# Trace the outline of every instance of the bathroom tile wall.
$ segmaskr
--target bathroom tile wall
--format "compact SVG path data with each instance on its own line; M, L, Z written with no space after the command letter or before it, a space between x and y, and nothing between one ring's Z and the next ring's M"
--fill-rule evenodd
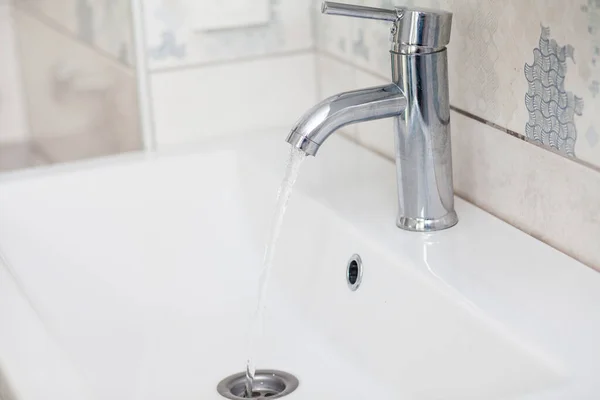
M449 76L451 87L451 102L453 106L550 148L569 157L575 157L600 168L600 116L595 112L600 106L600 4L595 0L577 0L567 4L557 0L508 1L434 0L412 0L402 4L446 9L454 13L451 42L449 46ZM384 78L389 78L389 23L330 16L316 16L318 50ZM355 3L392 8L391 0L362 0Z
M51 0L14 0L14 17L25 101L31 140L50 162L61 162L134 150L142 148L142 138L139 123L135 64L133 60L134 49L132 38L131 8L129 2L105 0Z
M195 17L211 1L178 0L142 0L141 5L145 36L145 46L151 93L156 145L160 147L179 143L202 140L208 137L233 133L260 131L269 128L287 129L301 114L317 100L315 60L312 21L313 2L309 0L266 0L269 11L268 22L216 29L204 29Z
M506 134L498 129L452 111L452 142L455 192L460 196L535 237L594 268L600 270L600 173L593 169Z
M407 0L403 4L447 9L454 12L453 34L449 50L456 192L466 199L587 264L600 269L600 249L594 243L600 232L598 201L600 194L600 117L593 111L600 106L598 59L600 5L594 0L578 0L567 5L557 0L518 1L432 0ZM344 90L380 84L389 81L388 23L319 15L319 0L269 0L270 14L268 23L236 28L202 30L193 17L201 3L190 0L142 0L141 6L156 144L159 148L231 133L252 132L276 127L285 129L316 100ZM374 121L345 128L344 135L387 158L393 159L393 139L391 121ZM392 8L392 0L357 0L353 3Z
M579 0L567 3L556 0L508 1L440 0L410 0L402 4L451 10L454 15L449 57L450 101L453 108L452 119L455 189L459 195L525 231L591 266L600 269L600 140L600 37L600 3L596 0ZM322 15L316 6L313 10L316 28L320 98L344 90L389 81L389 23ZM350 138L393 160L391 125L383 121L353 127L345 132ZM393 7L394 2L387 0L358 0L353 3L382 7Z

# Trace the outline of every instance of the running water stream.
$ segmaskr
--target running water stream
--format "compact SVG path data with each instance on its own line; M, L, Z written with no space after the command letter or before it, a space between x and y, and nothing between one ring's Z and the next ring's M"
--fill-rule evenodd
M252 394L253 382L256 369L254 362L254 350L255 342L262 336L264 321L264 313L266 302L267 289L268 285L277 243L279 236L287 205L299 172L300 166L306 157L305 153L298 149L292 147L286 169L286 173L278 191L276 207L271 222L263 259L263 267L259 281L258 298L256 309L250 323L250 327L248 337L248 356L246 366L246 397L251 398Z

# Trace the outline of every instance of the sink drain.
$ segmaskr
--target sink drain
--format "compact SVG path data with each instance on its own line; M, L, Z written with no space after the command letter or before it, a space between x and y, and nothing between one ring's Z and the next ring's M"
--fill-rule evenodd
M256 370L251 398L258 399L276 399L287 395L294 391L299 385L299 380L289 373L275 370ZM227 398L232 400L247 399L245 386L246 380L246 374L242 372L227 377L220 382L217 387L218 393Z

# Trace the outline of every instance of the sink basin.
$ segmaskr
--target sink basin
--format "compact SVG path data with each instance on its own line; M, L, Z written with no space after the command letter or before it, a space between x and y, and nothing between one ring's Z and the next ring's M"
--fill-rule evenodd
M130 155L6 175L0 179L0 354L0 373L17 400L58 399L221 399L215 388L221 379L244 369L247 329L255 304L264 243L288 149L280 132L251 139L235 138L212 142L184 152L170 151L151 156ZM337 136L321 150L319 157L305 161L283 225L268 292L264 334L257 346L257 366L287 371L299 378L300 386L288 399L592 399L600 398L600 380L595 376L600 367L600 276L592 270L462 200L455 200L461 222L451 229L425 235L396 229L395 169L391 163ZM357 291L349 290L345 277L347 261L356 253L363 259L363 281Z

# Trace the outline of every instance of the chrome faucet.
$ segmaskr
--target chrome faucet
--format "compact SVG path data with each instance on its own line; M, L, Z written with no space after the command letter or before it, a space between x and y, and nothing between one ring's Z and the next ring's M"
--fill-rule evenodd
M391 33L391 59L392 83L381 86L341 93L328 98L312 108L299 120L286 139L288 143L310 155L314 156L330 134L347 124L390 117L394 117L395 145L399 208L396 226L407 230L425 232L448 228L459 222L454 208L448 84L446 47L450 38L452 14L446 11L417 8L397 8L392 10L337 3L325 1L322 7L322 13L388 21L392 22Z

